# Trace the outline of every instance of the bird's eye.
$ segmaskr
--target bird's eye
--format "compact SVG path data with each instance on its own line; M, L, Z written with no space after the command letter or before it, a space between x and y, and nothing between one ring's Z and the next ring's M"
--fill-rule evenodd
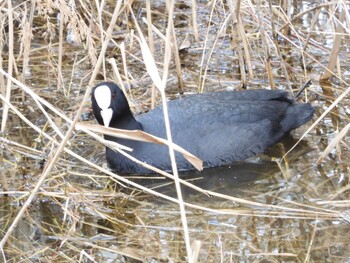
M115 90L112 94L112 100L115 100L116 96L116 92Z

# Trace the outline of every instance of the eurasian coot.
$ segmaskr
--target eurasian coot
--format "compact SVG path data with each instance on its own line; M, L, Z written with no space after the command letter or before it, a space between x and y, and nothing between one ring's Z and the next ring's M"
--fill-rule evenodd
M196 156L203 160L203 168L215 167L246 159L264 151L279 141L285 134L309 121L313 117L314 109L309 103L298 104L288 97L288 93L280 90L248 90L244 91L228 91L189 95L185 97L168 102L169 115L172 131L173 141ZM115 128L133 130L139 129L159 137L165 138L165 129L162 106L141 115L133 116L126 98L121 89L115 84L111 82L102 82L92 89L92 102L93 112L99 124ZM166 171L171 170L169 154L167 146L117 138L105 135L105 139L117 142L133 149L131 155L144 162ZM139 174L152 172L107 147L106 152L107 161L113 170L122 173L132 173ZM190 170L195 168L180 154L176 154L177 166L179 170Z

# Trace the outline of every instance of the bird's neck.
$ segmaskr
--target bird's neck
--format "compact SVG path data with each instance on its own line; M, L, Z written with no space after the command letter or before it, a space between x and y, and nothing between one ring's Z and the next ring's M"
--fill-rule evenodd
M120 129L133 130L143 130L141 123L140 123L136 120L132 114L128 114L130 115L123 116L123 118L118 120L118 122L111 125L111 127Z

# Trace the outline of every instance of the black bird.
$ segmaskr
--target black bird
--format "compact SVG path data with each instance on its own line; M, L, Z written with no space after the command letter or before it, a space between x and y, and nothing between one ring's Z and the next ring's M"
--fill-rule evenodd
M204 168L220 166L243 160L263 152L276 143L286 134L309 121L314 113L314 108L308 103L296 103L288 97L288 93L280 90L247 90L243 91L228 91L189 95L185 97L167 102L172 133L174 142L202 160ZM126 98L121 89L115 84L111 82L102 82L92 89L92 104L93 112L99 124L109 127L131 130L141 130L159 137L166 138L165 127L163 116L162 106L141 115L133 116ZM131 155L146 163L167 171L172 170L167 146L117 138L105 135L105 139L117 142L133 149ZM149 169L137 164L120 154L106 147L106 157L109 164L116 172L137 174L152 173ZM176 158L178 170L191 170L195 168L181 155L177 153Z

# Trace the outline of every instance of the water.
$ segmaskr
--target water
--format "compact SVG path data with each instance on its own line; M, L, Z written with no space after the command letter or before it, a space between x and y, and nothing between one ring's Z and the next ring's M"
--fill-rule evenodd
M349 257L348 222L342 217L349 207L349 173L348 134L320 165L315 164L321 153L338 133L349 121L348 96L313 129L284 160L282 157L305 131L308 125L293 132L292 136L275 146L268 154L259 156L249 162L183 175L183 178L202 188L202 193L188 187L183 188L191 240L200 240L199 262L205 262L246 262L256 260L293 262L306 260L347 262ZM126 258L151 262L185 262L185 251L178 205L115 180L64 152L60 157L3 249L8 262L29 261L76 260L80 257L87 261L89 256L98 262L125 262ZM267 88L269 83L265 65L266 47L270 49L273 78L277 88L289 90L289 81L298 89L309 77L312 81L307 98L317 108L314 122L345 89L349 79L348 39L343 40L339 55L339 69L343 74L341 80L333 78L327 87L319 85L318 79L328 61L333 37L327 13L323 7L306 50L307 54L316 59L319 63L307 56L301 57L300 47L290 43L306 43L299 36L306 38L315 12L306 13L294 26L297 30L279 44L287 65L288 80L272 41L264 43L261 36L270 24L266 5L252 8L243 1L242 11L254 75L246 81L247 88ZM11 111L6 130L1 136L1 223L3 236L38 180L45 166L49 163L57 146L42 135L43 131L60 142L59 137L31 97L14 86L10 100L21 113L39 128L42 133L37 133ZM180 52L181 64L186 92L195 92L203 80L198 78L206 73L204 91L241 88L239 61L242 57L242 42L233 43L232 23L223 24L229 12L228 6L218 2L209 23L212 4L201 0L196 7L200 39L196 43L191 30L191 7L185 2L177 2L174 14L178 45L189 35L190 45ZM63 88L57 90L57 35L53 36L51 44L42 38L47 21L38 15L32 24L35 29L29 66L24 81L35 93L49 102L72 120L82 100L94 64L90 64L88 52L81 43L65 43L62 72ZM108 46L107 57L115 57L126 85L131 87L131 100L135 113L150 109L150 79L147 74L138 44L130 32L134 22L125 9L114 34L116 43ZM76 131L69 141L68 148L93 163L106 167L103 146L84 133ZM170 197L177 197L173 186L165 179L134 179ZM152 4L154 25L164 34L166 25L165 4L158 1ZM172 64L167 93L172 98L178 91L178 83L174 66ZM164 43L159 35L154 34L157 65L163 64ZM68 123L45 107L63 135L68 129ZM133 9L139 20L146 15L145 4L135 1ZM94 123L89 110L90 101L86 101L82 121ZM124 69L120 45L125 42L127 74ZM96 51L99 52L98 31L92 24ZM296 14L311 7L305 2L292 11ZM106 75L115 81L111 66L106 63ZM114 1L108 1L105 11L113 12ZM53 23L58 26L56 11L50 15ZM257 24L257 11L266 17ZM111 17L106 12L103 17L106 26ZM85 6L77 5L77 12L84 13ZM15 52L18 58L20 47L17 41ZM29 147L29 149L10 143L4 139ZM142 23L142 29L147 35L147 27ZM224 25L223 34L216 35ZM96 82L104 78L101 72ZM7 67L6 55L2 66Z

